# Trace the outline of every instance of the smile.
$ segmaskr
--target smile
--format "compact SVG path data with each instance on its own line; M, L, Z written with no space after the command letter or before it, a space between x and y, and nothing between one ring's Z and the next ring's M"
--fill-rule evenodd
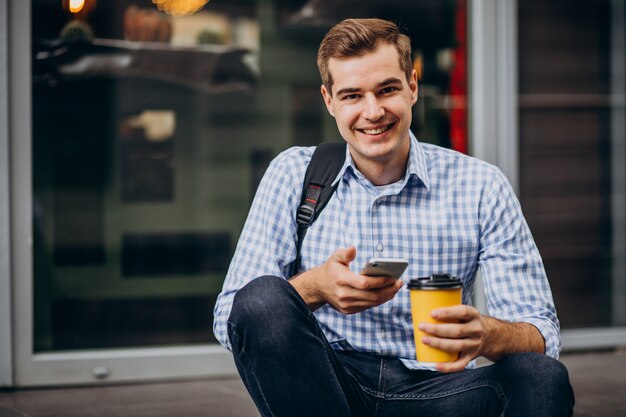
M392 125L393 124L389 124L389 125L384 126L373 129L358 129L366 134L371 135L378 135L383 133L389 129Z

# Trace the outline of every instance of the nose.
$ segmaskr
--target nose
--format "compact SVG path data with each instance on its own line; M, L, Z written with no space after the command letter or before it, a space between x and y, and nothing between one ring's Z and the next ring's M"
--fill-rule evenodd
M384 116L385 112L384 107L380 103L377 97L373 94L366 94L364 101L364 106L362 114L364 118L370 120L374 121L378 120Z

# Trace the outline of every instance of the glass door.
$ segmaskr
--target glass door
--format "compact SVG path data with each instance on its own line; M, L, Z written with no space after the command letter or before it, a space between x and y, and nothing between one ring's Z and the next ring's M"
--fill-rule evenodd
M205 2L57 1L18 2L12 11L12 61L15 109L12 115L18 131L13 134L15 242L16 264L14 280L19 300L18 311L16 385L25 385L134 380L234 373L231 355L214 342L211 313L250 201L251 169L263 165L265 158L249 159L250 153L276 144L250 141L248 135L239 135L236 113L253 112L258 75L259 25L254 2Z

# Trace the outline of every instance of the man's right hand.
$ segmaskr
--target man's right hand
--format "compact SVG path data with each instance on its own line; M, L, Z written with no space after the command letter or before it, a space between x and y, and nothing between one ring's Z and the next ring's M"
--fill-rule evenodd
M328 303L338 311L344 314L353 314L384 303L393 298L403 285L401 280L389 277L375 277L356 274L349 269L349 265L356 258L356 249L353 245L346 249L338 249L329 257L325 263L292 278L290 282L302 297L312 311Z

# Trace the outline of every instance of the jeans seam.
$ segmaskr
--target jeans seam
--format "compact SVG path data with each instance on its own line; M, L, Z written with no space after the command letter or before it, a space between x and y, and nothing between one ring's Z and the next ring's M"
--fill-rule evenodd
M377 391L364 386L359 383L359 385L364 392L378 399L375 410L375 416L377 416L379 405L382 401L391 401L414 400L422 401L423 400L433 400L469 391L475 389L487 387L488 388L492 388L496 393L502 404L503 410L500 417L504 417L508 404L506 396L499 385L486 383L473 384L464 388L445 392L434 395L385 395ZM346 371L354 378L354 376L347 369Z
M379 378L379 391L383 394L381 395L385 396L386 384L385 377L385 371L386 367L385 364L385 360L386 359L382 358L380 360L381 362Z
M502 403L503 409L501 417L504 415L508 403L504 392L499 384L491 382L482 382L469 385L455 390L447 391L431 395L412 395L408 394L404 395L391 395L385 396L385 399L390 401L397 400L432 400L442 398L476 389L485 387L493 389Z
M349 376L353 378L360 388L362 390L369 395L370 395L378 399L384 399L384 395L381 395L378 391L374 390L371 389L361 384L357 377L346 367L344 366L345 371Z
M380 358L379 376L378 387L378 391L380 394L380 400L376 401L375 412L375 416L378 416L379 409L382 402L385 398L385 377L384 379L385 371L385 358Z
M494 389L498 394L498 396L503 400L505 395L498 383L482 382L471 384L458 389L441 392L434 394L421 394L417 395L407 394L394 394L386 395L385 398L392 399L433 399L440 398L464 392L474 389L479 388L488 387Z
M250 375L253 379L257 389L260 394L264 404L265 408L271 416L276 417L271 410L257 378L255 371L251 371ZM231 322L227 320L227 326L231 327L231 332L235 339L239 340L239 337L235 329L235 325ZM243 346L242 345L239 355L239 360L246 360L248 363L247 355ZM252 369L252 367L248 366L248 369ZM234 345L233 341L230 342Z

